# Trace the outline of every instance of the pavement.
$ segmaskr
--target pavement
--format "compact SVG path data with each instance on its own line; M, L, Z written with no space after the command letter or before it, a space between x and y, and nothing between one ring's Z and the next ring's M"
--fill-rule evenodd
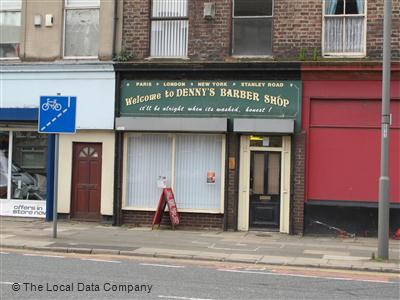
M172 230L167 227L153 230L148 227L131 227L127 226L117 227L88 222L66 221L59 221L57 239L52 238L52 223L34 219L0 217L0 245L1 249L8 248L71 253L116 255L184 259L218 261L290 266L356 270L361 271L374 271L400 273L400 240L389 240L389 260L372 259L377 253L377 238L342 237L324 236L304 236L290 235L274 232L257 231L251 232L241 232Z

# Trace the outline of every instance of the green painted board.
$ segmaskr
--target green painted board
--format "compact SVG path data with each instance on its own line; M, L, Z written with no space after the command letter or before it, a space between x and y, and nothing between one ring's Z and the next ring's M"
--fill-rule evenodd
M299 120L301 112L301 81L266 81L258 80L236 81L212 80L125 80L121 81L120 116L152 116L175 117L218 117L275 118L287 118Z

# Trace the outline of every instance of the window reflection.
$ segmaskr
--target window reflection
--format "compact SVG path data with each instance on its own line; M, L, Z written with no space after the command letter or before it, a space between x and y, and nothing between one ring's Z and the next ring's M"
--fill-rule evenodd
M13 132L12 159L11 197L11 199L40 200L46 200L47 172L47 136L33 132Z

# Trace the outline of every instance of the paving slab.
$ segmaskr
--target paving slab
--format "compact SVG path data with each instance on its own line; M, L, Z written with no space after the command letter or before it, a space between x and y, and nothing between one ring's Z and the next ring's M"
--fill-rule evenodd
M259 255L241 254L231 254L227 257L226 257L225 261L237 262L254 263L255 263L261 260L263 256Z
M168 257L203 260L289 265L338 268L339 269L359 269L388 271L400 273L400 269L398 265L400 254L400 241L390 240L390 262L376 262L370 260L371 253L377 251L377 238L369 238L341 239L333 237L292 236L275 232L237 232L178 230L173 231L169 229L152 230L148 227L113 227L108 225L104 226L97 223L66 221L59 221L59 234L57 239L50 238L52 225L40 220L29 220L17 221L12 218L4 218L0 217L0 234L2 247L17 248L27 248L59 252L65 251L99 254L112 254L159 257Z
M263 256L259 263L268 264L277 264L286 265L291 263L294 262L295 258L291 257L277 256Z

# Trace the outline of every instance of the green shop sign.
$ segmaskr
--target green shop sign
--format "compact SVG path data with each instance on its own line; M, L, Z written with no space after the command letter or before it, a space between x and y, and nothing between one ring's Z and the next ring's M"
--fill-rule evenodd
M301 81L271 81L253 80L243 81L175 80L122 80L121 85L120 112L121 116L151 116L208 117L246 117L269 118L298 118L301 112L300 108L301 100Z

